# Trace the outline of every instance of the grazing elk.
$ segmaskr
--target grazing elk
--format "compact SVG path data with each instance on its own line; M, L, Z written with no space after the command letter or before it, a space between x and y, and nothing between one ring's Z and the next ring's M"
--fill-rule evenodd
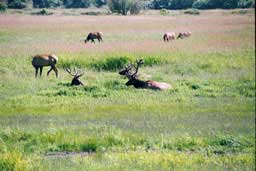
M193 33L189 32L182 32L178 34L177 39L181 38L182 39L186 37L192 36L190 35Z
M136 88L141 88L157 90L164 90L172 87L170 85L166 83L153 81L151 80L143 81L137 78L139 76L137 75L139 67L144 63L142 59L139 60L137 60L136 63L138 65L134 66L133 64L128 64L124 69L119 72L120 75L125 75L129 80L126 84L126 86L128 86L132 85ZM133 68L135 68L135 72L133 74L132 72Z
M81 86L85 85L78 79L85 73L77 73L79 72L75 69L77 68L74 68L74 74L71 73L71 69L69 68L64 69L72 76L73 76L73 78L71 82L71 86L72 86L76 85L74 86L83 85Z
M175 40L175 33L173 32L168 32L164 34L163 38L164 42L169 42L171 40Z
M90 40L91 40L91 42L95 43L94 39L98 39L99 43L100 42L102 41L103 42L102 36L103 36L102 32L90 32L85 40L85 44L86 43Z
M58 76L58 71L55 65L57 64L58 58L56 55L52 54L44 54L42 55L38 55L34 56L32 60L32 64L35 69L35 77L37 77L38 71L39 68L40 70L40 76L42 75L42 71L44 66L49 66L51 67L49 71L47 73L47 77L52 70L55 72L57 78Z

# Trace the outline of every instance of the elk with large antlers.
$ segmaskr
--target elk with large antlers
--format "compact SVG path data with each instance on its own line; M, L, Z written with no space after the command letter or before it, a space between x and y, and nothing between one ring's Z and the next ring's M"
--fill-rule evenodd
M101 41L103 42L102 36L103 36L102 32L90 32L85 40L85 44L86 43L90 40L91 40L91 42L95 43L94 39L98 39L98 42L102 42Z
M58 76L58 71L55 65L57 64L58 59L56 55L52 54L45 54L43 55L38 55L34 56L32 60L32 64L35 69L35 77L37 77L38 71L39 68L40 70L40 76L42 75L42 71L44 66L51 66L50 70L47 73L47 77L52 70L55 72L57 78Z
M81 86L85 85L78 79L85 73L78 73L77 69L75 68L74 67L74 71L73 75L70 68L66 68L65 70L72 76L73 76L73 78L71 82L71 86L72 86L76 85L74 86L83 85Z
M157 90L163 90L171 88L171 85L166 83L160 82L158 82L150 80L145 81L138 79L138 75L137 75L139 67L144 63L143 59L139 59L141 60L137 60L136 63L138 65L134 66L133 64L128 64L124 69L119 72L120 75L125 75L129 80L126 84L126 86L128 86L132 85L136 88L141 88ZM132 69L135 68L135 72L133 73L132 74Z

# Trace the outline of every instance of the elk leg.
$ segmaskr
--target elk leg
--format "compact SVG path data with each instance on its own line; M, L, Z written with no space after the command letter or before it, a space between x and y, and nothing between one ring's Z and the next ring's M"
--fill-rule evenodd
M47 73L47 77L52 70L53 70L53 66L52 65L50 69Z
M54 65L53 69L56 75L56 79L58 76L58 71L56 67Z
M40 67L40 76L41 78L42 74L43 67Z
M39 68L37 67L35 67L35 77L37 77L38 71Z
M94 39L91 39L93 43L95 43Z

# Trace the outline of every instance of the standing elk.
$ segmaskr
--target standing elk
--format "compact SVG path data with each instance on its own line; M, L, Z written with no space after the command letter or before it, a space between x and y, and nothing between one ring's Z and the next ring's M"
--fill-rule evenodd
M186 37L192 36L190 35L193 33L189 32L182 32L178 34L177 39L181 38L182 39Z
M124 85L128 86L132 85L136 88L152 89L155 90L163 90L171 88L171 85L166 83L160 82L158 82L150 80L145 81L138 79L138 75L137 75L139 67L144 63L143 59L139 59L141 60L137 60L136 63L138 65L134 66L133 64L128 64L124 69L119 72L120 75L124 75L125 76L129 79L127 83ZM132 69L135 68L135 72L133 73L132 74Z
M71 86L72 86L76 85L74 86L83 85L81 86L85 85L78 79L85 73L78 73L77 69L75 67L74 69L74 73L73 75L70 68L66 68L65 70L72 76L73 76L73 78L71 82Z
M163 38L164 42L169 42L171 40L175 40L175 33L173 32L168 32L164 34Z
M103 36L102 32L90 32L85 40L85 44L86 43L91 40L91 42L95 43L94 39L98 39L98 42L102 42L101 41L103 42L102 36Z
M56 55L52 54L45 54L43 55L38 55L34 56L32 60L32 64L35 69L35 77L37 77L38 71L39 68L40 70L40 76L42 75L42 71L44 66L51 66L50 70L47 73L47 77L52 70L55 72L57 78L58 76L58 71L55 65L57 64L58 58Z

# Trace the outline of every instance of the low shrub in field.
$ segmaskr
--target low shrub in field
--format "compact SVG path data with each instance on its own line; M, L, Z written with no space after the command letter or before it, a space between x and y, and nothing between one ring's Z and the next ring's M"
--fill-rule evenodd
M185 14L195 15L199 15L201 13L196 9L187 9L189 10L185 10L184 13Z
M79 14L84 15L92 15L95 16L102 15L106 14L98 11L89 11L87 12L82 12Z
M252 12L248 10L235 10L237 11L232 11L231 14L237 14L240 15L238 14L242 15L247 14Z
M161 15L168 15L169 13L169 11L165 9L161 9L160 12Z
M33 15L53 15L53 12L50 12L44 9L41 10L37 12L31 13Z
M99 61L91 64L91 67L97 69L97 70L101 70L116 71L122 69L125 64L129 63L130 59L126 57L119 57L115 58L115 57L113 58L108 58L102 61Z

